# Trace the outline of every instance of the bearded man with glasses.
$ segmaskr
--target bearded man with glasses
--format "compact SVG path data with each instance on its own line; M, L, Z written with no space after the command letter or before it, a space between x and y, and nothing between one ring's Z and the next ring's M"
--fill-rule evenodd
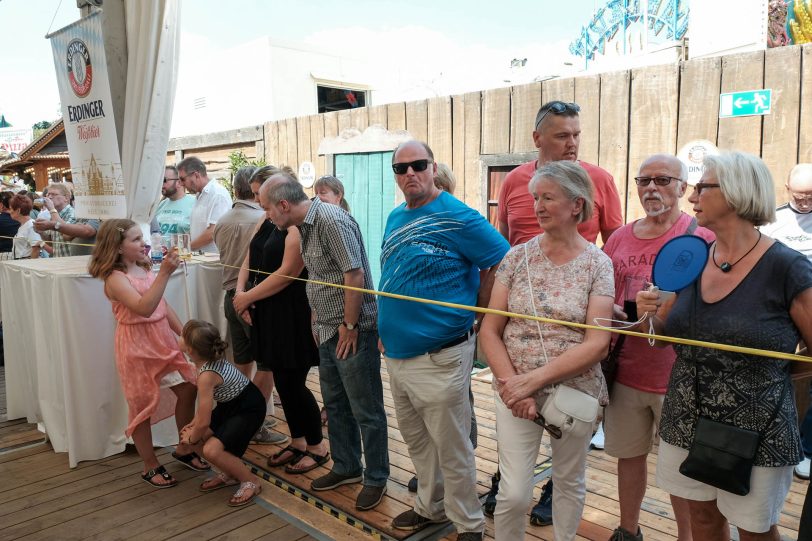
M643 537L639 527L639 518L647 483L647 457L657 439L663 402L675 356L673 347L651 348L645 339L613 334L611 347L617 362L614 382L609 389L610 399L605 411L606 453L617 458L620 522L609 541L642 541ZM672 155L658 154L649 157L643 162L635 179L639 199L646 216L617 230L605 244L604 251L613 261L615 284L615 319L637 321L637 314L623 312L624 301L634 300L643 283L650 281L654 258L665 243L680 235L693 233L711 243L715 237L711 231L697 225L696 219L680 210L680 200L686 192L687 167ZM689 541L691 537L687 500L671 495L680 541Z

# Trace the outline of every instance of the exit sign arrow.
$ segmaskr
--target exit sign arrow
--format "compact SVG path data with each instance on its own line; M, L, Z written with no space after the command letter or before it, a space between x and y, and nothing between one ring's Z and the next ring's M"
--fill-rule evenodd
M771 110L771 100L772 94L771 89L761 89L757 90L752 90L720 94L720 102L719 117L722 118L770 114Z

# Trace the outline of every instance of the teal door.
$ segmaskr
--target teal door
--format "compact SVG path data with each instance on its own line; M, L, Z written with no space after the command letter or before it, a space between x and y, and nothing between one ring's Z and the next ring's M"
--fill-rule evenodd
M380 265L381 245L387 217L395 205L395 182L393 172L391 168L392 152L367 153L336 155L335 160L336 177L344 184L346 197L351 209L351 213L359 224L370 264L374 288L377 289L380 277Z

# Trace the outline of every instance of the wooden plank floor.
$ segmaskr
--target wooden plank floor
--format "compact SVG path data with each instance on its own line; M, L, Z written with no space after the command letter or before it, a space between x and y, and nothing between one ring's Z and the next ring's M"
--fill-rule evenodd
M361 529L331 515L271 483L263 481L262 504L234 510L226 505L227 491L200 494L196 488L205 476L186 469L169 458L169 448L158 451L163 463L182 483L171 490L155 490L140 480L140 460L132 449L104 460L83 462L75 469L68 468L66 454L53 452L34 425L15 420L0 422L0 532L0 540L13 539L263 539L286 540L313 539L296 525L320 532L319 538L344 539L371 539ZM388 537L405 538L390 527L391 518L412 505L414 497L405 487L415 472L395 419L387 375L383 372L384 389L389 431L391 473L386 500L375 510L357 513L353 507L358 485L315 494L318 498L379 531ZM592 451L588 457L586 505L578 539L607 540L618 520L616 461L601 451ZM479 429L476 463L479 495L486 493L490 485L490 476L496 469L495 415L490 384L476 380L473 385ZM656 455L649 458L648 490L641 515L641 525L647 540L674 540L677 534L668 495L654 485ZM265 458L277 450L276 446L252 445L244 458L306 493L311 479L328 470L324 468L302 475L285 475L280 468L268 469L264 464ZM801 509L808 482L794 481L779 523L783 540L795 540ZM552 527L528 526L526 540L552 540ZM312 371L307 384L321 400L316 371ZM278 431L287 433L283 410L277 409ZM546 437L539 452L539 464L550 456ZM493 521L487 519L486 538L493 539ZM534 500L539 497L541 482L534 490ZM4 400L0 400L0 415L5 413ZM456 534L440 538L453 541ZM273 515L267 506L280 511ZM0 388L4 386L0 367Z

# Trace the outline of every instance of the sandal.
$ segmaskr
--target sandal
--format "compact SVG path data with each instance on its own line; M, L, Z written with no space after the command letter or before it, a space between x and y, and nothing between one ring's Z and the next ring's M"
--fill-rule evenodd
M328 452L322 456L316 454L309 451L305 451L302 457L286 466L285 471L290 474L303 474L319 467L327 463L330 459L330 453ZM305 456L311 458L314 462L313 464L300 468L294 468Z
M261 493L261 486L249 481L240 484L239 488L229 500L228 505L232 507L240 507L252 503L255 497ZM246 497L246 492L250 490L251 492L250 496Z
M162 489L173 487L178 484L178 481L171 476L167 471L164 466L160 465L157 467L150 470L141 476L143 480L155 488ZM160 475L167 482L162 484L156 482L152 480L155 477Z
M290 463L294 463L299 461L305 455L306 451L299 450L291 445L288 445L280 451L268 458L267 463L268 467L280 467ZM290 453L290 455L283 459L281 457L286 453Z
M199 487L199 491L205 493L211 492L227 486L235 486L239 482L235 479L231 478L224 473L221 472L216 475L205 480Z
M188 468L194 471L199 472L209 471L212 467L195 452L184 455L180 455L172 451L171 456L176 460L184 465ZM196 458L200 463L204 465L203 467L196 466L193 462Z

